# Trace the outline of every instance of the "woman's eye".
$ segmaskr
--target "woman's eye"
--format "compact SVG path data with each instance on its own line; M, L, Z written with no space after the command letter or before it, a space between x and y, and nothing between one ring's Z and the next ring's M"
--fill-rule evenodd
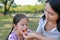
M49 13L51 15L55 15L53 13Z
M53 15L55 14L50 14Z

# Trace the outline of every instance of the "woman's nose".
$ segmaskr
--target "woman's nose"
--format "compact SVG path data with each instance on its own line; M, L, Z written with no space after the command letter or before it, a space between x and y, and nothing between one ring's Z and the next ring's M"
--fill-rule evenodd
M45 16L48 17L48 12L44 10Z
M47 13L45 13L46 19L50 18L49 17L49 14Z

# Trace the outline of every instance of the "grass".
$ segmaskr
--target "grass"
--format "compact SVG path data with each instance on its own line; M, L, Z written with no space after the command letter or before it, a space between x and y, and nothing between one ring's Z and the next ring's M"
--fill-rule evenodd
M5 40L12 26L12 21L13 17L9 15L6 16L0 15L0 40ZM29 18L30 22L29 23L29 29L33 30L31 31L36 31L37 25L38 27L39 18Z

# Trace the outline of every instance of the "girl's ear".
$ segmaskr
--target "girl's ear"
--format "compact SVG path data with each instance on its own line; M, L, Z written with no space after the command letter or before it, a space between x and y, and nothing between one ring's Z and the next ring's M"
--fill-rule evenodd
M16 30L17 29L17 25L15 24L13 24L14 29Z

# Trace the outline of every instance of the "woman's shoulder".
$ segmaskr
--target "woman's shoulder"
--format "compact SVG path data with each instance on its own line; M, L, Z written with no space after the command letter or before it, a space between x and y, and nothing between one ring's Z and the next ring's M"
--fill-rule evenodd
M44 18L44 14L43 13L40 17L40 20L39 21L43 23L46 22L46 18Z
M43 14L39 17L42 18L44 18L42 17L46 14Z

